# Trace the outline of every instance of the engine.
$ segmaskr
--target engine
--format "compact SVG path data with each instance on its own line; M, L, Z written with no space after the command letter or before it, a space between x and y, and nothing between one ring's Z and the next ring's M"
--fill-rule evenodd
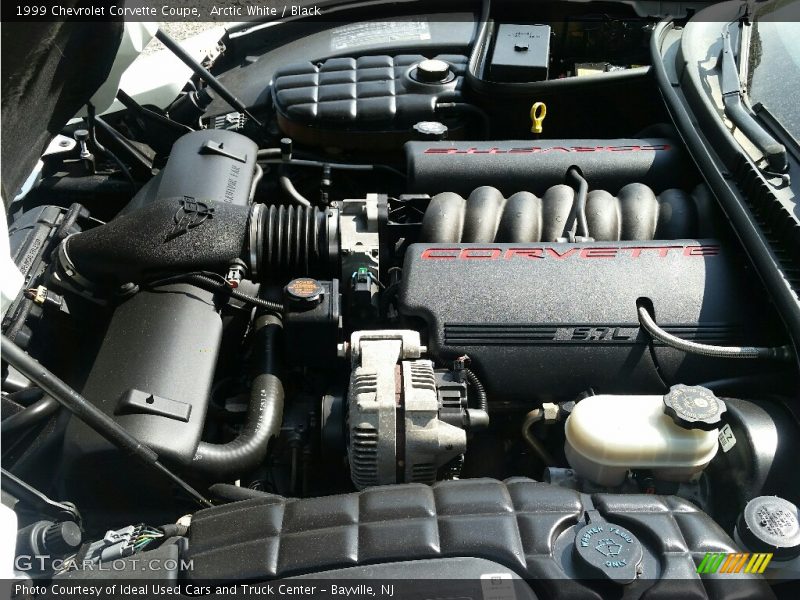
M496 185L476 187L466 198L449 190L422 199L427 205L415 224L392 218L406 205L421 202L412 192L395 198L375 193L330 203L328 207L271 205L251 202L258 175L257 147L240 133L209 130L186 135L177 142L164 168L110 223L67 236L55 252L53 279L73 292L98 302L117 289L135 286L115 310L83 390L86 397L148 447L191 470L220 477L243 472L257 463L234 452L236 445L201 442L225 334L217 293L221 286L231 290L232 303L249 285L267 289L277 276L288 280L273 301L259 295L255 307L282 311L282 318L260 326L285 339L289 367L325 371L338 361L349 360L350 384L339 393L338 421L324 424L329 431L339 428L353 483L359 488L398 482L431 482L459 474L469 453L469 437L489 427L495 411L520 411L594 395L661 395L674 384L694 386L759 373L760 363L687 350L714 346L774 348L779 360L782 336L773 316L760 309L741 259L724 239L706 187L670 188L669 172L688 168L671 140L558 140L522 152L525 142L496 143L460 142L431 149L415 141L405 146L412 189L442 189L432 176L452 160L458 189L470 175ZM114 447L78 420L67 428L66 451L79 471L98 461L113 461ZM280 412L259 402L252 411L257 422ZM263 360L255 381L278 379L276 371ZM250 389L251 398L265 397L264 381ZM639 316L643 310L657 327L655 336ZM243 448L252 441L245 423ZM395 280L388 289L382 285L391 272ZM531 189L502 194L527 183ZM190 275L159 277L182 270Z
M475 532L500 513L514 515L550 541L531 548L516 524L497 539L527 558L517 571L531 578L546 577L551 564L570 556L562 566L572 577L599 577L626 586L670 553L652 542L660 537L657 512L675 531L711 539L718 529L707 513L731 530L747 499L773 493L764 473L787 467L763 449L780 432L783 445L795 437L793 420L770 400L796 383L794 349L732 228L678 137L658 126L619 138L589 130L584 139L561 124L549 138L501 120L470 85L468 56L374 55L301 62L274 72L266 125L241 112L181 118L186 100L162 118L198 126L167 143L137 120L121 116L115 126L138 141L158 147L150 172L114 211L109 198L121 195L108 181L87 191L73 181L100 177L83 158L48 158L55 166L12 221L8 232L14 260L29 284L4 315L3 335L66 380L84 411L48 426L58 429L58 495L92 508L96 527L107 526L115 515L186 508L175 481L228 500L252 499L258 525L220 551L218 530L242 528L224 506L196 516L189 548L196 561L224 580L232 570L226 554L266 538L287 554L296 535L327 536L321 515L361 508L363 555L384 563L398 552L387 546L391 522L419 512L444 532L448 515L476 515ZM472 526L453 524L452 537L420 547L414 557L479 553L493 533L476 538ZM294 567L268 568L254 561L249 578L273 576L346 564L349 558L274 560ZM10 401L32 393L34 374L14 364L4 370L3 388ZM584 549L612 541L630 555L611 567ZM131 457L148 451L176 474L170 481ZM511 94L502 106L515 111L529 100ZM262 531L279 510L285 529ZM547 523L542 515L559 514L569 529ZM24 467L28 450L8 450ZM605 523L612 538L594 540ZM699 513L693 524L680 521L684 513ZM725 552L727 542L708 543L714 551Z

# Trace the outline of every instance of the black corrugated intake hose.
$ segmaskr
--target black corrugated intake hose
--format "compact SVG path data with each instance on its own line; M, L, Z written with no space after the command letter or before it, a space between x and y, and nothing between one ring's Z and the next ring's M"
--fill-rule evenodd
M282 321L278 316L266 314L256 317L254 340L254 364L256 372L251 388L249 405L245 424L240 434L233 440L225 444L200 443L192 463L191 468L217 481L229 480L258 466L265 459L270 441L279 434L283 416L284 396L283 384L279 376L279 337L282 331Z

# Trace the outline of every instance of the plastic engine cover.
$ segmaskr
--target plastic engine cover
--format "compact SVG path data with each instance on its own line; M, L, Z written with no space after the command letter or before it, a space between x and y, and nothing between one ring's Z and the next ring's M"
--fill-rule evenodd
M466 353L493 401L569 400L592 387L596 393L663 393L665 382L691 384L740 374L761 363L688 355L658 343L650 353L650 337L638 325L637 302L641 299L651 302L657 323L670 333L699 342L726 345L768 345L764 311L754 311L759 302L750 302L742 268L713 240L680 240L656 242L489 244L414 244L407 250L399 300L401 313L425 321L429 351L443 364Z
M319 63L308 62L287 66L274 75L273 96L281 130L296 140L307 144L376 149L394 148L411 138L413 125L419 121L440 120L436 107L439 102L463 102L461 88L468 58L460 55L438 55L434 62L446 63L447 70L439 80L425 80L417 73L426 57L419 55L377 56L331 58Z
M440 482L433 485L409 484L376 487L357 493L306 499L287 499L272 495L200 511L193 516L188 554L193 566L187 577L203 581L254 581L320 572L364 565L454 557L486 559L518 573L541 598L595 600L603 598L753 598L770 597L768 586L760 576L740 574L735 578L721 574L697 575L696 568L707 552L736 552L735 546L721 528L691 503L673 496L602 494L590 495L522 478L501 481L482 479ZM490 564L486 573L497 573L497 566ZM446 579L448 571L442 568L437 577Z

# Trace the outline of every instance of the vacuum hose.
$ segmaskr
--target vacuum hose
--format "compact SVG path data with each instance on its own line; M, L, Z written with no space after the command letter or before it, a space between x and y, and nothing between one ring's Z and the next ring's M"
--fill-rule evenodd
M588 189L588 183L583 177L579 169L573 166L568 170L567 177L574 182L576 189L576 200L577 198L576 215L577 223L576 234L584 239L590 237L587 219L586 209Z
M227 480L258 466L265 458L270 440L279 434L283 416L284 390L278 371L278 340L283 328L281 318L267 313L256 318L254 340L255 349L254 358L256 373L252 384L246 422L242 431L234 440L224 444L200 442L192 463L192 468L218 480Z

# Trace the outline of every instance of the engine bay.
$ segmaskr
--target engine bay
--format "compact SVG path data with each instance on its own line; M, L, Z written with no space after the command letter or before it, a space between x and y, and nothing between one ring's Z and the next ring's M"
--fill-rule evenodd
M84 559L100 561L172 548L169 544L115 546L104 532L148 540L146 524L172 523L196 508L186 489L127 450L138 443L214 506L158 535L190 540L173 550L194 558L195 578L258 580L396 561L467 556L493 560L524 578L541 579L542 598L567 594L554 579L573 579L576 594L595 588L595 579L620 590L640 579L696 579L704 552L773 552L788 565L800 555L800 539L772 545L747 528L747 506L798 501L797 361L790 335L726 216L675 128L650 73L649 38L658 19L631 16L622 4L598 16L589 2L570 19L524 21L513 8L498 9L489 21L455 20L444 38L442 17L399 26L392 43L376 33L355 44L355 26L311 24L270 47L256 32L233 44L167 107L142 106L121 91L124 109L74 121L51 143L34 186L10 205L8 223L10 252L26 283L3 317L3 341L33 358L91 408L71 414L4 349L2 463L6 473L80 510ZM625 556L601 561L584 551L605 524ZM32 512L25 537L33 548L45 529ZM301 551L309 539L330 549L323 557ZM733 589L705 587L709 598ZM415 42L413 27L432 29ZM688 561L672 556L682 544ZM396 529L405 518L411 533Z

